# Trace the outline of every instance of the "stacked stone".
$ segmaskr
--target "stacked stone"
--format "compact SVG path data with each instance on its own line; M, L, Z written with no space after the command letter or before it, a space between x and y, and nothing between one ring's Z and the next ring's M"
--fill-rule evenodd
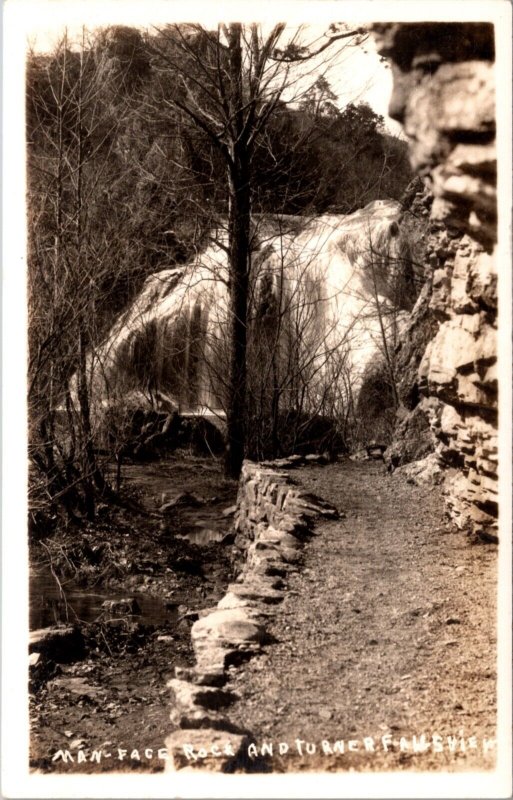
M222 688L226 682L228 668L239 664L261 650L264 645L272 641L266 630L266 624L275 607L284 599L287 575L297 568L305 538L312 533L313 523L318 515L334 517L338 515L334 508L297 488L283 469L286 459L267 466L245 462L242 471L237 502L236 523L238 547L244 555L243 566L237 581L229 585L225 595L214 609L205 609L192 627L191 634L196 663L192 669L176 668L176 678L168 683L174 698L171 720L177 728L166 740L169 759L166 763L166 771L199 768L225 772L245 769L249 732L231 723L224 710L238 697ZM289 466L300 463L294 459Z
M409 138L412 165L427 184L433 198L430 216L431 225L427 253L430 284L413 313L425 323L429 315L438 322L418 366L418 388L420 396L430 398L429 410L439 463L447 469L446 489L448 509L456 524L488 539L496 539L498 478L497 411L498 399L497 348L496 185L494 63L494 26L478 23L423 23L374 25L379 51L391 59L395 85L389 113L401 122Z

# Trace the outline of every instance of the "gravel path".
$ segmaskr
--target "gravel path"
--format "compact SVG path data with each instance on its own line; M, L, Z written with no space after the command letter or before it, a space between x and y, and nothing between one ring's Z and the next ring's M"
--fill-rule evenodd
M306 544L302 569L289 577L286 600L279 606L269 629L277 640L265 653L232 672L230 686L242 697L230 711L230 718L250 729L257 748L273 743L272 770L378 770L393 769L452 770L493 768L495 757L493 741L495 735L496 633L495 627L496 547L482 544L471 545L465 534L451 530L444 519L442 494L438 487L418 488L385 473L382 463L345 461L331 466L305 468L292 476L303 486L334 504L346 517L338 521L317 523L316 535ZM424 752L413 752L414 737L424 734L431 746ZM278 755L279 743L288 752Z

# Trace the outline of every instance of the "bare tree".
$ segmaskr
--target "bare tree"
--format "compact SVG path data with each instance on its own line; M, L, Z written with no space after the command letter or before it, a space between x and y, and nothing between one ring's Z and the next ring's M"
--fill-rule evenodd
M279 22L268 34L263 35L260 25L219 24L216 31L208 31L199 26L167 26L151 44L153 53L163 72L172 70L178 89L173 95L163 93L161 101L175 111L179 110L207 136L224 163L227 204L227 217L230 308L230 324L229 383L227 409L227 441L226 472L233 476L238 476L245 450L246 433L247 353L249 274L251 246L251 220L253 185L253 161L257 142L291 83L290 65L321 53L336 41L354 39L362 31L332 30L326 41L311 50L302 44L298 31L281 46L287 26Z
M122 259L121 237L111 199L116 180L115 137L127 103L121 97L115 109L109 101L109 89L115 78L108 72L105 53L95 47L96 41L87 39L84 30L80 42L72 44L66 33L49 56L29 54L27 76L27 113L29 200L29 353L30 455L47 502L56 507L65 507L69 514L82 513L94 517L96 495L107 488L95 450L88 367L89 354L104 332L117 290L128 281L130 266Z

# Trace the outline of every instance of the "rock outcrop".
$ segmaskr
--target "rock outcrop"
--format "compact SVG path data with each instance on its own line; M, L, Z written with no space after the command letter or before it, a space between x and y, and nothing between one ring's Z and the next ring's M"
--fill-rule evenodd
M494 26L478 23L376 24L373 28L380 53L392 60L394 90L389 113L401 122L409 139L412 165L426 184L432 196L430 226L426 243L427 286L414 311L402 357L406 376L402 399L409 399L410 410L423 397L430 397L430 423L437 440L436 455L446 469L447 506L455 523L488 539L496 537L498 466L497 431L498 382L497 377L497 270L495 257L497 236L494 68ZM419 361L420 342L430 340Z

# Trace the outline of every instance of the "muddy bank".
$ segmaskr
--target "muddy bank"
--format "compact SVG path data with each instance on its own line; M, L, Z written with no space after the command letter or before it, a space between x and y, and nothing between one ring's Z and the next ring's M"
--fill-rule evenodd
M223 477L219 461L186 456L143 465L131 464L124 469L127 504L102 508L98 521L58 530L50 537L31 543L30 630L59 626L77 631L83 644L80 654L62 658L50 652L33 653L30 674L31 768L46 771L67 771L71 766L51 759L58 750L69 750L77 761L79 751L138 750L142 758L113 763L105 758L102 764L80 764L79 770L92 772L125 769L161 770L164 763L157 756L169 727L169 694L165 682L174 675L174 667L192 664L190 629L200 609L216 604L233 576L230 508L234 503L238 484Z

